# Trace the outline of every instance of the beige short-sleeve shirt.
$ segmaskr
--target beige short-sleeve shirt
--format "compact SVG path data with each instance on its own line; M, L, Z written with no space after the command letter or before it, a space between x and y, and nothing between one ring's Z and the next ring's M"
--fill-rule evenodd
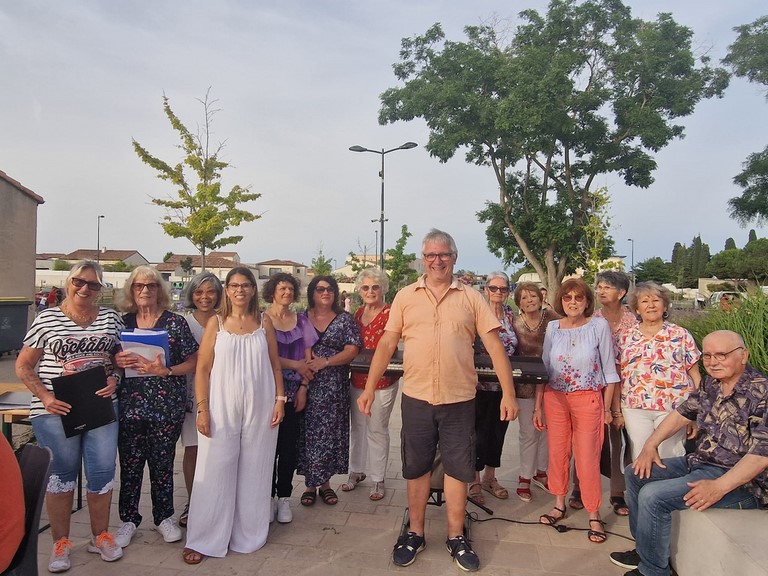
M407 396L434 404L450 404L469 400L475 397L477 377L474 365L474 351L473 346L476 334L485 334L499 328L500 324L482 295L476 290L454 279L448 291L439 302L427 287L423 275L418 281L400 290L393 301L386 330L399 333L404 341L403 386L402 390Z

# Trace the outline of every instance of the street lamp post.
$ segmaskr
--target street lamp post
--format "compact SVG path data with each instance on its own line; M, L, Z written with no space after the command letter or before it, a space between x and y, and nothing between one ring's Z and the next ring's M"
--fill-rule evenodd
M97 218L97 240L96 261L99 262L100 260L100 223L101 219L103 219L106 217L103 215L98 215Z
M405 150L414 148L418 146L415 142L406 142L400 146L389 150L381 149L380 151L366 148L358 145L352 146L348 150L355 152L369 152L381 155L381 169L379 174L381 179L381 201L380 216L378 220L380 224L379 252L380 266L381 270L384 271L384 241L385 204L384 201L385 196L384 165L384 158L386 154L398 150ZM374 222L377 220L371 220Z
M630 270L631 274L632 283L633 287L635 283L634 264L634 239L630 238L626 239L631 243L631 266Z
M375 258L378 262L378 249L379 231L375 230Z

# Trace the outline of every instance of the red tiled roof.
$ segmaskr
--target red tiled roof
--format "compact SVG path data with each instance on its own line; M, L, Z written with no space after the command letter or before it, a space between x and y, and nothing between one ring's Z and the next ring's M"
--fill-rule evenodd
M122 261L127 259L136 254L141 255L137 250L107 250L105 251L101 251L98 256L99 260L112 261ZM64 256L65 259L70 260L77 260L86 259L97 260L97 251L93 249L78 249Z
M10 184L21 192L29 196L39 204L46 202L41 196L35 193L21 184L17 181L10 177L4 172L0 170L0 180L4 180Z
M275 260L270 260L257 263L257 265L262 266L270 266L268 265L277 266L283 266L304 267L304 268L308 267L304 264L288 260L283 260L273 259Z

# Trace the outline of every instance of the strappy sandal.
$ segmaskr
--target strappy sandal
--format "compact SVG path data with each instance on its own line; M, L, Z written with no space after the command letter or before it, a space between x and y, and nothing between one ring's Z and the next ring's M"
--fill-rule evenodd
M624 517L629 515L629 511L628 506L623 496L610 496L610 504L612 505L613 511L616 515Z
M314 489L305 491L301 496L300 501L303 506L311 506L315 504L317 496L317 491Z
M531 480L520 476L518 480L518 487L516 491L517 496L524 502L530 502L532 499L532 493L530 489Z
M325 504L330 505L336 505L338 502L338 497L334 490L330 488L320 489L318 494Z
M541 515L539 520L541 524L550 526L554 526L561 521L567 517L566 509L555 506L553 509L560 513L558 516L547 514Z
M607 538L606 532L602 529L606 523L599 519L590 519L589 521L590 529L588 531L588 538L591 543L597 544L601 544L605 542ZM595 530L591 529L591 525L594 523L598 523L602 530Z
M506 499L509 497L509 493L507 489L499 484L497 479L495 477L489 480L483 480L481 484L482 489L493 494L496 498L501 499Z
M189 565L196 565L201 563L205 559L204 555L192 549L188 548L184 548L182 554L184 562Z
M371 489L369 498L373 501L378 501L384 498L385 492L384 481L380 482L374 482L374 483Z
M571 496L568 502L568 506L575 510L580 510L584 508L584 505L582 501L580 492L574 491Z
M477 482L474 482L469 485L468 493L468 497L475 502L479 504L485 504L485 500L482 491L481 483Z
M356 485L366 479L366 473L350 473L347 482L343 483L340 487L342 491L346 492L353 491L356 487Z

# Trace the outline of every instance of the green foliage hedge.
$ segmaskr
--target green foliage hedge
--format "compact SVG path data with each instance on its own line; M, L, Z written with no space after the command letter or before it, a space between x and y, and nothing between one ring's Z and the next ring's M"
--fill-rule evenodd
M750 353L749 363L764 374L768 374L768 297L760 291L753 293L740 304L727 313L719 309L714 309L697 314L683 315L675 318L676 322L690 331L700 349L704 337L715 330L731 330L742 336Z

